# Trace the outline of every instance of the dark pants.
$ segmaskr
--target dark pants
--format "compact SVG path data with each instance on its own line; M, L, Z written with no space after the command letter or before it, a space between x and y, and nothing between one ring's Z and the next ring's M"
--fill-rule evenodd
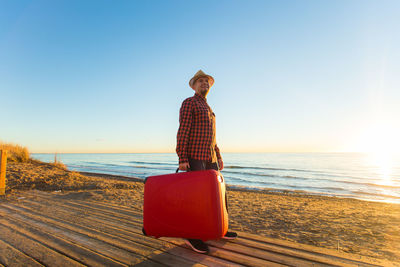
M206 161L193 159L189 158L189 162L190 168L191 171L204 170L213 169L218 171L219 169L218 163L216 162L214 163Z
M217 162L214 163L206 161L193 159L189 158L189 160L190 170L193 171L204 170L213 169L217 171L219 171L219 167ZM228 211L227 195L225 191L225 201L226 207L227 213Z

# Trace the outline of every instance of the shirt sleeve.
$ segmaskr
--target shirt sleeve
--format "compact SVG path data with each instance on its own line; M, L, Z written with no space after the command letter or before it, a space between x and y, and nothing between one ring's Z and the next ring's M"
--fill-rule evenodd
M188 161L188 152L189 134L191 129L192 119L192 106L190 101L186 100L182 103L182 105L180 111L179 122L180 124L177 135L177 144L176 151L178 155L179 159L179 163L187 163Z
M215 145L215 149L216 155L218 160L222 160L222 158L220 154L220 150L218 146L217 145L216 143Z

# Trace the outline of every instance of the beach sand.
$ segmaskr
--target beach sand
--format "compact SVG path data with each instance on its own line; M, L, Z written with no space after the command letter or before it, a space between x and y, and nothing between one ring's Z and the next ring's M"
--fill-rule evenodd
M228 186L228 201L230 229L321 247L335 249L350 253L400 262L400 205L343 198L310 195L288 191L283 193L279 193L272 190L253 190ZM48 191L54 191L63 190L65 198L78 199L91 199L133 207L142 211L144 185L141 180L118 176L97 174L72 172L49 164L34 161L30 163L9 163L7 167L7 197L12 198L14 193L32 189Z

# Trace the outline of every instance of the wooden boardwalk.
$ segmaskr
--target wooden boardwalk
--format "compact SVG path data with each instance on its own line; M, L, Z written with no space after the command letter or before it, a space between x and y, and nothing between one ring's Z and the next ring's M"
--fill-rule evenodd
M210 248L210 255L198 254L190 250L184 243L182 239L166 238L156 239L142 235L142 212L128 207L90 200L68 200L60 194L35 191L27 191L12 200L0 200L0 266L124 266L310 266L393 266L393 263L366 258L300 244L243 233L239 231L239 238L232 241L208 241Z

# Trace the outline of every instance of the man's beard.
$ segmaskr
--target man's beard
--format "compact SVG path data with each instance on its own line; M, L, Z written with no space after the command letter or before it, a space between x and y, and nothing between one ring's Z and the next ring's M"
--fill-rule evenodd
M200 94L205 97L206 95L207 97L207 93L208 94L210 89L208 88L204 88L203 90L203 87L200 91Z

